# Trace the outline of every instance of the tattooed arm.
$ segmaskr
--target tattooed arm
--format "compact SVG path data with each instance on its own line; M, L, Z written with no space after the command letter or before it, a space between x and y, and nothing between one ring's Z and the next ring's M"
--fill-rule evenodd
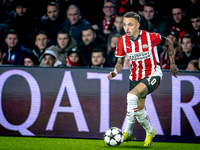
M115 77L117 74L118 73L123 69L124 61L125 57L121 57L123 58L118 58L117 62L115 66L114 71L110 72L108 76L108 80L110 80L110 79Z
M175 51L173 45L173 44L169 39L165 38L165 41L164 46L168 47L167 48L167 51L169 55L170 61L170 69L173 76L177 78L178 69L175 64L175 56L174 58Z

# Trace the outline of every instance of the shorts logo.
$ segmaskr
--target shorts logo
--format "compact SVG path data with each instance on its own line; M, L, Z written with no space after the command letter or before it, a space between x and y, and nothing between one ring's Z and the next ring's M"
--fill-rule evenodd
M148 47L148 45L147 44L143 44L142 47L142 48L147 49Z
M156 82L156 78L154 78L151 82L152 87Z

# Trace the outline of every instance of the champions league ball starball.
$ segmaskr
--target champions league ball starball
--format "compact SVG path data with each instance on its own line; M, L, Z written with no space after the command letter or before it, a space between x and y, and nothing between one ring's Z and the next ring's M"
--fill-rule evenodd
M119 146L124 140L124 136L122 132L119 128L115 127L112 127L106 131L104 135L104 139L105 143L109 146Z

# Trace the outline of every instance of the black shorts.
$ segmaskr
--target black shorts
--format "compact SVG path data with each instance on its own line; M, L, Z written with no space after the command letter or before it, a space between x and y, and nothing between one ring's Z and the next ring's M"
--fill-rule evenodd
M151 77L147 77L143 79L142 79L139 81L134 81L130 80L129 91L130 91L141 82L145 84L147 86L148 90L148 94L153 92L153 91L157 89L157 88L160 84L161 79L160 76L149 76ZM146 96L145 96L141 98L146 98Z

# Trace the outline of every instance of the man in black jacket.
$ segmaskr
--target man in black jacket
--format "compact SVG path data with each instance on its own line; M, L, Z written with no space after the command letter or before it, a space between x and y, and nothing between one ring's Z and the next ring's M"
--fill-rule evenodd
M30 52L30 50L21 45L19 42L18 34L13 30L9 30L9 31L6 36L5 41L4 47L3 47L5 52L4 55L3 62L4 64L19 65L24 65L24 59L26 55Z
M106 54L107 49L106 46L106 41L105 43L99 35L98 37L98 35L91 26L86 26L82 31L82 41L78 46L78 48L77 48L81 55L83 59L83 64L86 66L91 65L91 59L90 61L91 55L91 53L94 48L98 48L102 49Z
M48 18L42 21L42 25L41 30L46 32L47 35L50 41L50 44L54 44L55 46L57 44L56 39L57 39L57 35L58 31L62 29L64 25L65 16L62 15L60 11L59 6L58 4L54 2L51 2L47 4L47 11L46 13L48 17L46 17Z
M200 49L197 44L195 44L193 37L189 34L188 33L186 34L181 38L181 42L182 52L180 56L178 58L178 62L177 67L178 65L178 69L183 69L184 71L187 67L189 61L194 60L198 60L200 57Z
M34 48L34 40L37 33L38 32L41 25L41 22L35 17L33 11L32 13L31 8L28 2L24 0L16 0L12 2L15 11L7 14L7 18L6 22L9 22L9 30L12 29L14 29L17 33L18 31L18 37L21 44L27 48L32 49Z
M63 29L64 29L69 32L69 35L73 37L76 41L77 45L78 44L81 42L81 33L84 26L89 25L91 24L86 20L81 17L80 10L78 7L79 6L74 5L70 5L67 10L67 19L65 19L65 23Z
M189 34L192 34L195 41L195 43L200 45L200 12L199 14L198 10L193 10L191 14L190 15L191 28L189 32L191 33Z
M190 26L190 23L185 12L185 11L181 5L182 4L177 4L175 3L172 7L171 12L172 10L172 19L168 21L168 27L171 28L173 27L174 29L179 30L180 34L179 32L179 41L184 34L185 36L185 33L187 33Z
M141 17L140 28L140 29L145 30L149 32L154 32L158 33L163 36L165 36L165 32L167 32L167 20L165 16L156 10L156 6L154 2L150 1L144 5L143 16Z

